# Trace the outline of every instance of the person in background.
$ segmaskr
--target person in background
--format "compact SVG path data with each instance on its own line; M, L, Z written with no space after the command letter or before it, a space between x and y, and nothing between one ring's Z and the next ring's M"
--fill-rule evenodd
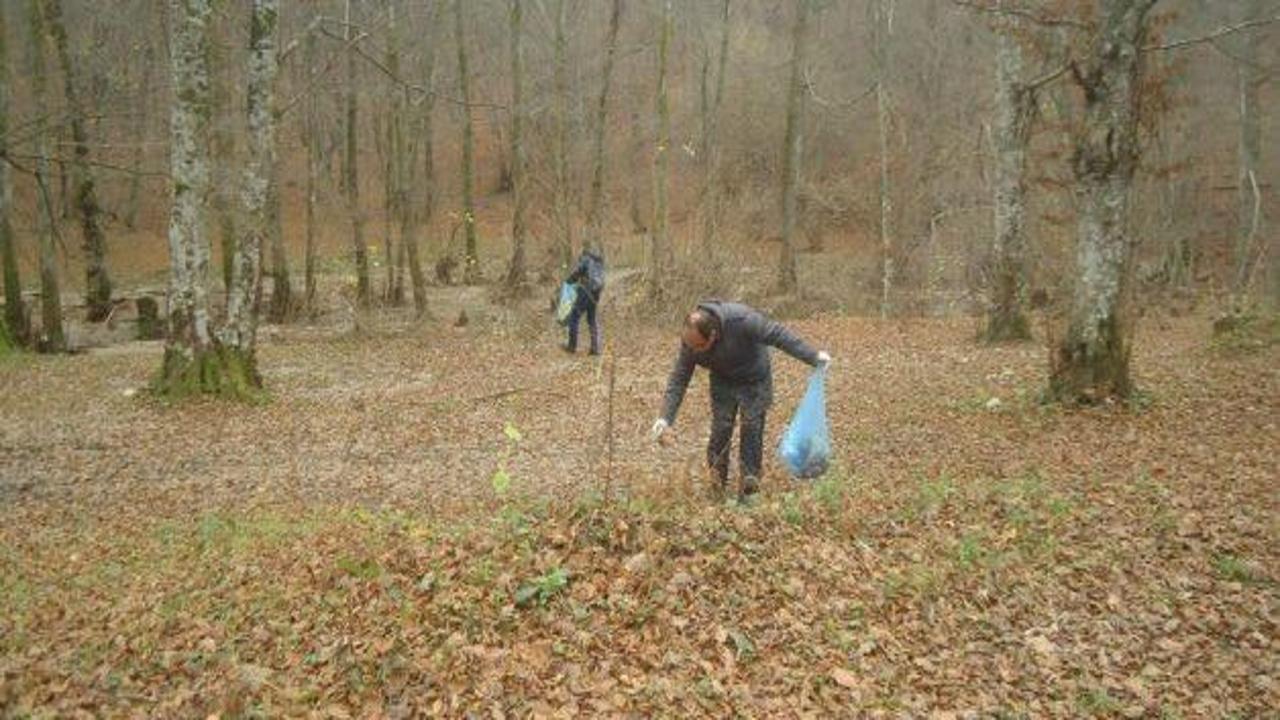
M566 279L566 283L576 284L578 288L575 303L566 323L568 331L567 341L562 347L566 352L575 353L577 349L579 320L585 315L590 333L589 355L599 355L601 351L602 339L598 315L598 306L605 284L605 266L602 251L594 248L585 248L581 254L575 268Z
M735 418L740 416L739 459L740 482L739 502L750 503L757 490L762 467L766 412L772 403L772 378L769 347L777 347L793 357L814 367L825 367L831 362L829 354L815 350L785 327L744 304L709 300L701 303L686 317L681 334L681 343L667 384L662 414L653 424L650 436L659 441L673 424L696 365L709 369L712 410L711 429L707 447L707 460L717 498L724 494L728 481L729 455Z

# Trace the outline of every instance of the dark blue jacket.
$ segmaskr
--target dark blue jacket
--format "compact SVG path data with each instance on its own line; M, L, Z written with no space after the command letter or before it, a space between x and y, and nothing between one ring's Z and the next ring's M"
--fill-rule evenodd
M775 347L814 367L818 362L816 351L784 326L744 304L712 300L699 303L698 308L712 314L720 320L719 338L706 352L695 352L682 343L668 380L662 417L672 425L696 365L708 369L716 381L734 384L749 384L771 378L769 346Z
M566 282L579 284L579 286L587 290L594 298L598 298L605 285L605 269L603 256L597 251L588 249L583 251L573 272L567 277Z

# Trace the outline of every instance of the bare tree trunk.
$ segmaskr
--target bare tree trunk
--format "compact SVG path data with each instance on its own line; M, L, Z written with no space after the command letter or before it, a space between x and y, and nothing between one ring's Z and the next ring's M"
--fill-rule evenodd
M992 292L984 338L988 343L1029 339L1030 328L1024 311L1026 276L1024 223L1025 213L1025 179L1027 150L1036 104L1035 90L1023 84L1021 77L1023 65L1021 48L1013 34L1012 20L1005 19L997 29L996 76L996 113L993 136L996 153L994 193L994 232Z
M794 292L797 286L796 260L793 237L796 225L797 190L801 171L804 99L804 65L806 61L807 29L810 0L797 0L795 4L796 14L793 28L791 68L788 96L786 128L783 151L781 252L778 277L778 289L784 293Z
M1262 223L1262 202L1260 170L1262 124L1259 103L1259 89L1266 79L1267 70L1259 64L1260 33L1250 31L1242 40L1236 65L1238 80L1240 133L1239 137L1238 208L1238 226L1234 257L1235 271L1233 281L1236 309L1240 310L1247 304L1250 282L1258 253L1257 243ZM1251 19L1264 16L1264 3L1258 0L1248 3Z
M208 25L211 14L209 0L170 0L169 7L172 98L170 153L173 192L169 228L170 275L167 296L167 344L157 388L164 395L179 396L223 390L222 366L211 332L208 304L208 276L209 254L201 211L209 191L209 148L208 139L211 105L208 62Z
M465 238L464 279L465 284L475 284L481 280L477 248L476 223L473 195L473 125L470 95L470 83L467 61L467 48L464 27L463 2L454 1L460 92L463 105L462 174L463 225Z
M872 11L873 15L872 22L873 35L872 50L875 67L880 167L879 197L880 203L880 233L882 260L880 314L883 319L892 313L891 296L894 280L893 250L894 246L892 227L893 213L889 165L889 135L892 112L888 81L892 70L889 55L889 42L891 37L895 0L873 0Z
M622 9L622 0L613 0L607 37L605 43L605 61L602 73L602 84L597 106L594 130L592 183L588 209L588 225L590 237L584 242L597 249L603 249L603 192L605 167L604 142L607 119L608 102L617 48L617 38L620 25Z
M53 237L57 230L50 171L47 118L48 114L46 50L48 42L40 0L31 0L29 16L30 27L31 79L35 112L31 132L35 147L35 178L37 199L36 222L39 241L39 258L41 305L41 350L48 352L61 352L67 348L63 325L56 247Z
M16 240L11 226L11 212L13 205L12 180L7 162L0 161L0 269L3 275L5 306L4 323L9 340L19 345L26 345L30 335L25 304L22 297L22 288L15 244ZM8 123L10 108L10 85L8 47L8 28L6 14L7 4L0 3L0 157L7 157L9 152Z
M413 161L407 155L405 132L405 88L393 82L390 88L390 109L387 125L387 191L388 221L386 250L387 254L387 299L395 307L404 303L404 263L408 206L408 169ZM397 79L401 77L400 56L401 24L397 15L397 0L387 0L387 42L386 63L391 75ZM400 233L400 243L396 246L394 256L392 249L392 226L396 226Z
M135 143L131 159L132 173L129 180L129 191L124 212L124 223L129 230L136 229L141 195L141 175L150 120L153 69L155 61L154 48L148 44L144 51L142 70L143 74L138 96L135 101L138 112L138 117L133 129L135 133Z
M406 226L402 232L402 240L407 250L410 276L414 291L415 311L418 317L424 317L428 312L425 275L420 261L419 236L434 210L434 184L433 125L435 56L439 35L441 0L428 0L428 35L423 53L422 81L426 94L421 103L421 107L414 118L415 128L411 138L410 167L416 168L417 147L421 145L423 158L422 169L422 196L407 198ZM416 172L411 170L411 180ZM411 181L410 186L417 185Z
M522 85L523 81L521 36L522 30L521 0L509 0L509 30L512 94L511 125L511 186L513 199L512 230L513 253L506 279L507 286L514 289L524 286L526 282L526 260L525 256L527 195L525 171L526 167L525 151L522 141L522 127L526 110L524 104Z
M89 321L96 322L106 319L111 309L111 284L106 265L106 241L100 223L101 211L88 161L89 149L85 112L75 80L75 69L71 61L66 30L62 14L61 0L44 0L49 31L53 38L61 69L74 147L74 162L75 203L80 217L86 268L86 291L85 298Z
M304 273L304 291L303 308L307 317L314 317L317 311L316 302L316 282L315 271L316 259L315 236L316 225L315 212L317 197L317 179L321 155L319 120L317 105L317 92L311 91L306 97L302 123L301 137L306 159ZM317 59L315 33L309 32L305 41L305 64L308 69L315 68Z
M229 294L226 323L220 334L224 362L235 360L230 366L244 375L239 381L259 387L262 381L256 370L256 331L260 305L262 245L271 232L270 201L274 193L275 163L275 97L274 86L278 70L275 40L278 11L277 0L252 0L247 97L249 141L248 164L244 177L245 231L237 245L233 274L232 290Z
M554 163L555 183L554 206L556 222L556 245L560 271L566 271L573 259L574 242L571 209L569 166L570 141L569 100L566 22L567 0L556 0L554 15L554 35L553 62L555 105L555 158Z
M360 204L358 174L358 109L356 89L356 51L353 40L354 30L352 23L352 0L346 0L346 19L344 37L347 47L345 102L345 144L344 187L352 228L352 240L357 276L357 304L364 309L370 306L372 298L368 256L363 237L364 227L364 214Z
M710 253L715 245L715 239L720 217L720 191L718 185L720 150L718 137L720 108L722 103L729 50L729 14L731 0L724 0L722 5L720 42L714 93L705 104L703 126L702 157L705 164L702 193L702 244L705 255Z
M648 281L648 294L651 299L657 299L663 296L666 283L666 276L673 264L673 252L668 232L667 189L668 179L668 153L670 141L670 115L668 101L668 59L673 31L673 15L672 0L663 0L663 9L659 33L658 54L658 70L656 102L657 130L654 152L654 219L651 230L650 271Z
M641 205L642 182L640 173L629 173L629 214L633 234L648 232L648 225L644 218ZM647 144L641 121L639 112L633 110L630 114L630 120L628 124L631 132L630 155L631 162L637 164L641 163L646 153Z
M1129 371L1129 323L1124 311L1133 247L1128 231L1130 190L1139 155L1137 132L1138 109L1137 102L1142 73L1140 48L1146 35L1148 12L1157 0L1104 0L1101 4L1102 19L1083 69L1075 67L1076 79L1084 91L1085 105L1084 125L1076 140L1073 161L1078 208L1076 260L1077 276L1067 332L1056 350L1050 380L1051 393L1060 400L1093 402L1112 397L1127 397L1132 389Z
M268 84L268 102L271 142L271 163L268 167L267 185L268 189L265 210L266 233L265 240L270 245L272 292L268 315L271 322L285 322L294 311L293 290L287 251L284 242L282 223L281 191L275 145L279 127L275 84L280 73L273 38L271 47L273 69ZM278 26L279 0L271 0L271 10L261 9L271 13L273 33ZM253 130L251 108L250 113L251 142ZM254 50L251 24L251 55ZM255 11L260 9L255 3Z
M218 243L221 253L221 271L224 291L228 296L231 290L236 241L238 236L238 209L235 202L234 189L237 185L233 172L237 150L236 146L233 80L230 53L230 15L223 13L214 13L210 20L212 33L207 40L209 49L208 71L211 83L212 121L210 138L213 162L210 168L212 184L211 199L218 230Z

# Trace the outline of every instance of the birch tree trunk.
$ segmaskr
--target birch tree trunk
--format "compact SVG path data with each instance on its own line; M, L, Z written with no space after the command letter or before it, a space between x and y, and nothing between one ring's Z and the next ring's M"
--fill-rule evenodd
M1050 382L1052 396L1065 401L1095 402L1112 397L1126 397L1131 393L1129 323L1124 311L1133 247L1128 230L1130 189L1139 157L1137 133L1137 102L1142 73L1140 49L1146 36L1148 13L1157 0L1104 0L1101 4L1101 20L1084 66L1075 68L1076 78L1085 95L1084 125L1075 140L1073 163L1077 199L1076 278L1067 331L1054 353Z
M1036 103L1035 91L1022 83L1023 61L1021 48L1013 34L1012 19L1002 19L997 31L996 72L996 116L992 133L995 151L993 275L990 301L984 339L988 342L1003 342L1029 339L1030 327L1024 312L1026 276L1024 221L1025 215L1025 178L1027 150Z
M31 134L35 147L35 178L37 199L36 222L39 245L39 259L41 306L41 338L39 343L41 350L48 352L61 352L67 348L63 325L56 247L54 241L56 222L52 190L50 184L49 143L47 121L48 114L46 53L48 41L43 19L40 0L31 0L29 9L32 91L36 117L32 121Z
M671 243L668 234L667 192L668 174L668 147L670 143L670 115L668 103L668 59L673 30L673 15L672 0L664 0L659 32L657 92L656 97L657 132L654 151L654 218L651 230L651 243L648 294L651 299L658 299L664 295L666 276L673 264Z
M526 284L526 222L525 217L527 201L525 182L525 151L522 141L523 124L526 111L523 98L523 63L521 42L522 24L521 0L509 0L509 31L512 95L510 140L511 144L511 186L513 202L512 223L512 236L513 252L506 280L507 287L514 289Z
M792 50L782 168L782 207L781 250L778 277L778 286L781 293L795 292L797 285L796 261L793 238L797 221L797 192L801 172L803 121L805 98L803 75L806 60L807 30L810 0L795 0L796 13L792 37Z
M729 15L731 0L723 0L721 17L721 33L714 92L704 103L705 109L703 123L702 156L705 165L702 192L702 245L705 257L709 257L715 245L715 239L720 217L720 196L718 181L720 150L718 137L720 112L723 96L729 50Z
M29 336L26 308L22 296L20 273L11 221L11 214L13 205L12 181L8 163L0 161L0 270L3 276L5 304L4 323L9 340L19 345L27 344ZM7 4L0 2L0 157L7 157L9 152L8 123L10 108L10 83L8 49L8 29L6 13Z
M463 2L455 0L454 4L460 92L463 104L462 169L463 226L465 241L464 272L464 284L476 284L481 278L477 249L476 222L473 195L473 124L470 94L470 84L467 59L467 47L464 26Z
M260 304L262 244L270 232L269 202L274 192L275 164L275 84L278 68L275 40L278 11L277 0L252 0L247 87L248 139L248 162L243 182L245 232L237 244L231 291L228 298L227 321L220 335L225 360L236 359L230 366L244 373L243 380L257 387L261 382L256 370L256 330Z
M111 311L111 284L106 265L106 240L100 224L101 211L96 192L94 178L89 166L89 145L84 105L76 83L76 70L71 61L66 30L60 0L44 0L48 30L53 39L61 70L74 149L73 165L75 192L75 204L81 224L86 280L85 298L88 320L94 322L104 320Z
M613 0L611 9L608 32L605 43L605 59L602 75L602 83L596 111L593 146L593 166L592 179L588 209L588 225L590 237L583 242L598 250L603 249L603 234L604 200L603 195L605 168L604 143L608 112L608 103L617 48L617 41L622 11L622 0Z
M554 163L555 183L554 206L556 222L556 244L560 272L566 272L572 261L574 245L569 172L570 133L566 22L567 0L556 0L554 15L554 35L553 62L555 105L555 156Z
M872 25L873 35L872 50L877 80L876 87L880 177L879 188L880 214L880 234L882 259L880 315L885 319L892 313L891 294L893 287L895 270L893 262L893 210L890 179L889 136L892 112L888 81L892 69L889 56L889 41L891 36L895 0L873 0L872 11Z
M356 52L353 40L355 31L352 22L352 0L346 0L346 22L344 26L344 39L347 49L345 100L345 138L344 187L352 231L352 241L357 277L357 304L362 308L369 308L372 298L368 254L364 239L364 214L360 205L358 167L358 107L356 89Z
M172 183L172 201L168 234L170 271L167 299L167 342L157 390L164 395L179 396L217 391L224 386L222 368L210 329L208 290L209 251L202 214L209 188L210 168L208 137L212 104L208 63L208 29L211 18L210 0L169 0L172 106L170 124L170 156Z

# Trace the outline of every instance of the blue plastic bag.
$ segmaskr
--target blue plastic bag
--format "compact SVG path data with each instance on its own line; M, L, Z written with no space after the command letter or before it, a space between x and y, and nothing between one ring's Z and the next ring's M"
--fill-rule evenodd
M795 477L803 479L817 478L826 472L830 461L831 445L825 406L825 368L819 368L811 374L806 392L779 443L778 453L786 469Z
M557 322L562 325L566 325L577 299L578 288L576 284L565 282L561 286L555 312Z

